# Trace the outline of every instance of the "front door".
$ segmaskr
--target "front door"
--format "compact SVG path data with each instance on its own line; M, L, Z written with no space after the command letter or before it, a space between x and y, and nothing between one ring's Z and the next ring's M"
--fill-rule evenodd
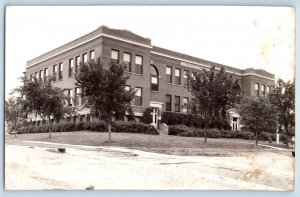
M156 127L158 126L158 111L159 109L155 107L151 107L152 122L151 124Z

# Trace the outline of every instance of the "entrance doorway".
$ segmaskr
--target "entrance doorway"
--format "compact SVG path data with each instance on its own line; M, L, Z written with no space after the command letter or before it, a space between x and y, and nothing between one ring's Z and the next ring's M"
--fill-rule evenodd
M155 107L151 107L152 122L151 124L157 128L158 124L158 112L159 108Z

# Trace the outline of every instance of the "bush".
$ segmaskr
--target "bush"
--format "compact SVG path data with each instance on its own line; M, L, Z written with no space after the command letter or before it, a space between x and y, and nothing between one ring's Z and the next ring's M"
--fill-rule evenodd
M150 124L152 121L151 109L150 108L146 108L144 112L143 113L142 118L141 116L141 121L146 124Z
M131 133L139 133L148 134L157 135L159 134L157 130L154 126L147 124L135 122L130 122L114 121L112 125L112 132L116 132Z
M199 116L191 114L183 114L171 112L163 112L161 122L166 124L169 125L184 125L190 127L200 128L204 129L205 127L205 122L203 118ZM212 122L207 126L210 128L227 129L231 129L231 127L226 119L214 119L216 120L212 120Z
M99 120L101 121L94 122L90 122L88 123L91 131L106 132L107 132L108 128L107 130L107 123L105 121ZM84 127L86 127L85 125Z
M210 138L232 138L249 139L252 134L251 132L243 131L228 130L220 129L207 129L207 137ZM183 136L186 137L204 137L205 135L205 129L198 128L192 127L188 127L184 125L170 125L169 128L169 135Z

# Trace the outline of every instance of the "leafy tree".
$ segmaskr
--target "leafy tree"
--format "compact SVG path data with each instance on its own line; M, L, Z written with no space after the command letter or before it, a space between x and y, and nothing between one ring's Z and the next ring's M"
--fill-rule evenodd
M280 127L280 128L283 126L287 135L291 135L295 126L295 81L292 82L290 81L285 82L281 79L279 79L273 87L272 89L273 89L270 95L269 96L271 103L274 105L277 112L277 120Z
M23 112L23 107L24 103L22 98L18 96L16 97L12 97L7 100L9 101L5 101L5 120L9 126L10 131L9 131L11 134L12 130L15 130L15 137L17 137L17 124L19 120L25 117L25 115Z
M152 119L151 110L150 108L146 108L143 113L142 118L141 116L141 121L146 124L148 124L152 123Z
M262 97L258 97L254 98L244 97L243 99L242 97L240 104L236 106L241 117L241 123L245 124L244 125L244 126L249 127L250 131L254 133L255 133L256 142L256 146L258 143L258 135L263 131L265 131L270 127L276 126L277 122L276 121L276 112L271 104L269 99Z
M133 112L132 107L129 107L128 112L128 116L127 114L128 121L135 121L135 117Z
M189 105L190 110L191 112L204 118L205 122L205 144L207 141L207 128L210 123L214 120L223 120L228 118L227 110L233 107L235 103L239 101L241 93L238 81L233 79L233 74L229 74L225 72L223 66L218 73L215 69L215 67L211 67L209 71L204 70L196 74L188 74L188 82L187 86L188 90L192 93L193 98Z
M52 126L51 117L55 120L61 119L64 115L69 114L74 110L67 106L68 97L64 95L65 89L61 89L57 87L52 87L51 80L52 82L52 78L49 78L46 83L41 82L34 78L33 82L29 80L25 77L21 78L22 82L23 80L23 85L15 89L14 92L17 92L24 99L23 106L23 110L27 113L35 113L36 117L38 115L49 120L49 138L51 138Z
M125 90L126 82L130 77L124 75L124 67L122 63L118 63L115 61L111 61L108 63L109 69L104 68L103 62L100 57L95 60L92 60L86 63L81 62L79 72L76 76L76 85L81 88L82 92L81 94L85 97L87 101L85 104L85 106L91 109L93 114L100 118L105 118L108 124L109 142L110 144L111 140L111 127L112 117L116 112L125 111L128 109L130 101L134 98L135 92L133 89Z

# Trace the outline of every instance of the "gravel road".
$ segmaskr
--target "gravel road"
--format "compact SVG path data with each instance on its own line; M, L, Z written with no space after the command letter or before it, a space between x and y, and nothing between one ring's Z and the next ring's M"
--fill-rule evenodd
M290 191L294 190L294 158L287 152L269 149L257 152L252 152L238 156L228 157L192 156L181 156L153 153L117 147L97 147L71 146L67 147L66 153L58 153L56 148L50 146L46 147L32 146L6 145L5 150L5 189L11 190L69 189L80 190L92 186L96 189L184 189L211 190L215 189L222 190L269 190Z

